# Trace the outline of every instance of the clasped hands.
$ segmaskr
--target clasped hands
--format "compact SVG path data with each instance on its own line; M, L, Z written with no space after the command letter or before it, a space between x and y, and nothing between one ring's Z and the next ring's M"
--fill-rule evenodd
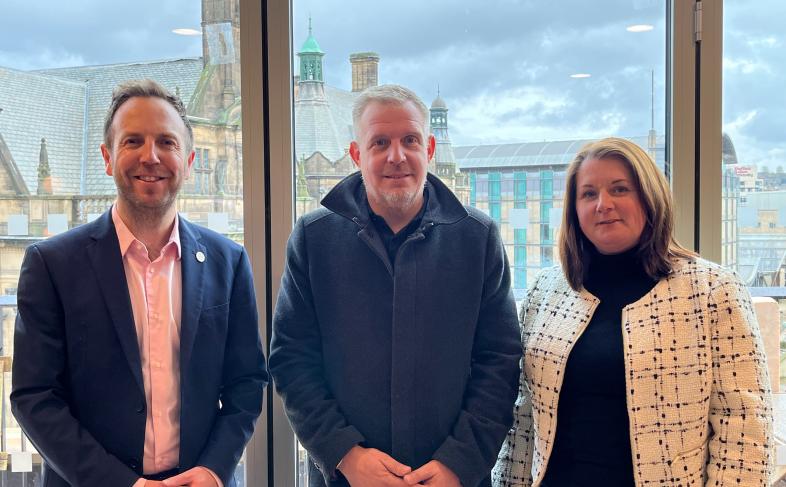
M184 486L191 487L218 487L214 478L204 467L198 466L162 481L155 481L147 480L144 487L180 487Z
M339 469L352 487L400 487L416 485L424 485L438 487L462 487L458 477L447 467L439 461L433 460L413 471L410 467L400 463L390 456L376 449L355 446L343 457Z

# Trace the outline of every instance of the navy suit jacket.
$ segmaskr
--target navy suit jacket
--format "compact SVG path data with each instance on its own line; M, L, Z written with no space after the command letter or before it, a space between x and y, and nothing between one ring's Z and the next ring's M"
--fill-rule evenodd
M23 261L18 289L18 312L15 331L11 402L13 411L22 428L44 458L44 487L129 487L141 476L146 416L146 405L137 337L117 235L109 211L95 221L30 246ZM244 248L218 234L180 219L182 300L180 356L181 390L180 445L180 471L199 465L212 469L227 487L234 485L233 472L260 413L268 377L258 331L255 297L249 262ZM202 263L195 256L201 251L206 257Z

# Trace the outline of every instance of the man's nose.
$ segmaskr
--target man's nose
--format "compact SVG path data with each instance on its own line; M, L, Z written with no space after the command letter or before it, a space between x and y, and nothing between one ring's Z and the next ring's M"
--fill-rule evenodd
M400 143L396 142L392 142L389 147L388 154L388 162L391 162L397 164L403 163L406 159L404 148Z
M147 164L156 164L161 163L157 153L157 145L155 140L146 139L144 143L140 149L141 149L140 161Z

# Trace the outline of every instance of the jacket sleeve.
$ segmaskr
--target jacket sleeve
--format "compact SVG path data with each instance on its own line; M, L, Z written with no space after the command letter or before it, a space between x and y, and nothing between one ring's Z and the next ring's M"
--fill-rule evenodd
M278 391L283 400L286 413L299 440L323 475L327 484L334 477L337 464L353 446L363 442L364 438L358 430L347 422L328 386L323 375L322 343L310 285L305 231L302 219L297 222L288 242L286 262L274 314L270 358L270 369Z
M520 308L519 321L522 333L521 345L524 356L521 361L521 369L518 394L515 405L513 426L509 431L500 451L496 464L492 472L492 486L497 487L512 487L529 486L532 482L532 467L535 439L531 394L526 382L524 363L526 352L524 348L524 330L532 301L533 292L537 287L537 279L535 285L529 289Z
M489 229L486 251L483 293L476 328L472 354L472 365L462 407L451 433L434 454L433 458L441 462L455 473L465 487L474 487L487 478L497 458L500 447L513 421L513 411L519 377L521 352L519 328L516 316L515 303L511 289L509 267L497 227L492 223Z
M707 464L707 486L769 486L773 469L774 459L773 412L771 394L763 345L750 297L746 288L737 278L724 272L720 277L719 284L710 292L709 305L711 313L712 381L709 409L709 420L711 431L708 445L710 458Z
M242 250L234 271L234 276L229 306L228 331L224 354L223 375L220 397L221 408L213 424L208 441L197 463L208 468L220 478L224 485L228 485L245 446L253 433L255 423L262 409L264 388L269 380L258 329L258 319L252 275L247 254Z
M25 433L52 469L74 487L131 486L140 478L131 469L105 449L79 422L73 415L69 405L71 391L68 385L67 350L63 306L44 258L36 245L31 245L27 250L22 264L18 288L18 311L15 327L11 401L12 411Z

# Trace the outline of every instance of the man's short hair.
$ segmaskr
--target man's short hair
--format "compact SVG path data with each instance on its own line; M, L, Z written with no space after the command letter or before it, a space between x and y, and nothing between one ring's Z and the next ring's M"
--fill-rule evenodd
M353 130L356 138L359 132L359 128L360 120L367 106L372 103L391 104L402 105L408 102L413 103L422 116L423 120L423 134L424 138L428 136L430 132L429 109L424 103L412 90L400 85L390 84L368 87L361 92L359 96L355 99L352 112L353 124Z
M128 100L135 97L150 97L161 98L170 104L177 112L185 126L186 130L186 147L188 153L193 147L193 129L188 119L185 106L182 101L178 96L172 94L157 82L149 79L144 79L140 80L129 80L118 85L113 91L112 100L105 119L104 128L104 142L107 148L111 149L113 136L112 129L112 123L115 115L119 108Z

